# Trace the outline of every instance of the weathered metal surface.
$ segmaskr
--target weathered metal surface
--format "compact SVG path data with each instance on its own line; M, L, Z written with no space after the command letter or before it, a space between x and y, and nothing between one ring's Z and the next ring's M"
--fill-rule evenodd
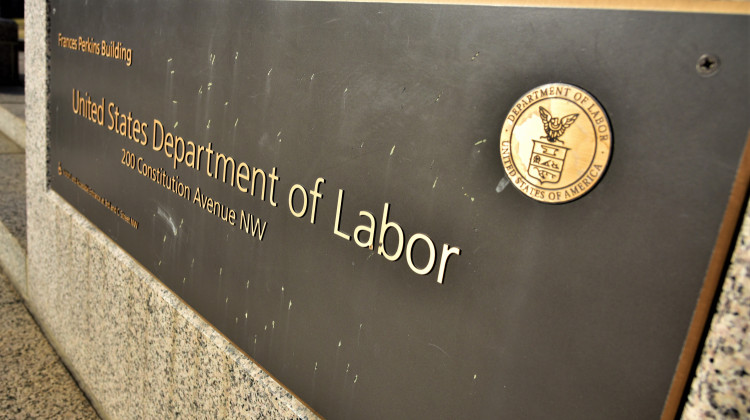
M314 408L328 418L655 418L661 412L712 250L748 130L748 18L717 15L437 5L298 2L113 1L51 1L50 186L234 342ZM497 144L505 116L525 91L553 81L583 87L607 109L615 139L609 169L593 191L574 202L552 206L531 200L507 184ZM711 77L701 77L695 65L704 53L719 57L722 68ZM236 165L223 182L223 167L230 156ZM253 215L246 233L240 219ZM385 227L384 251L378 252Z

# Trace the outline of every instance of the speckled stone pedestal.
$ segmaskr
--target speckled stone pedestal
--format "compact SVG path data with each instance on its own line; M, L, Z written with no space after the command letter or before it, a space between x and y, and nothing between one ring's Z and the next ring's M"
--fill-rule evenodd
M750 213L745 217L721 294L710 328L696 373L684 411L683 419L750 419Z
M310 418L314 415L250 359L245 356L100 232L55 194L30 206L29 240L30 244L28 292L33 310L48 336L101 415L106 418L173 418L181 415L200 418ZM36 243L45 243L44 252L35 247Z
M46 187L48 117L46 113L47 87L46 37L47 7L43 0L26 0L26 156L28 237L28 279L13 280L50 340L102 417L115 418L312 418L316 415L216 331L81 215ZM746 225L718 309L684 416L689 419L708 418L748 418L748 364L747 327L750 322L750 259L748 221Z

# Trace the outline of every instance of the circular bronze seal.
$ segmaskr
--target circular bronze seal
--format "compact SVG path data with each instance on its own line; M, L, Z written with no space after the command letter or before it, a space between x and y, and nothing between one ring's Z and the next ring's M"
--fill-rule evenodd
M515 187L530 198L547 203L564 203L577 199L592 189L600 180L610 159L612 136L609 121L603 107L587 92L575 86L559 83L552 83L535 88L523 95L514 105L504 121L500 138L500 152L503 166L508 177Z

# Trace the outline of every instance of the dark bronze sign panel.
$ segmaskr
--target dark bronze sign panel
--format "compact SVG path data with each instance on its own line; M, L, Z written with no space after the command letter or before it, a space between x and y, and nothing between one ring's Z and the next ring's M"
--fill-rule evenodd
M662 411L717 236L748 131L748 18L719 15L475 6L297 2L193 1L50 1L50 184L54 189L216 327L322 415L331 418L657 418ZM499 148L504 119L524 93L551 82L578 86L606 109L614 141L607 170L584 197L564 204L538 203L508 183ZM719 72L701 71L697 60L705 53L720 58ZM552 118L567 115L550 109Z

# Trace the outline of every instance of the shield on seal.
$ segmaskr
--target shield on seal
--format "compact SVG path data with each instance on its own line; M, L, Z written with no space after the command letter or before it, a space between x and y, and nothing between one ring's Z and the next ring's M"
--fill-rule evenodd
M528 172L529 176L537 180L541 183L554 183L560 180L567 152L570 149L561 145L555 144L545 141L545 136L538 140L533 140L533 145Z

